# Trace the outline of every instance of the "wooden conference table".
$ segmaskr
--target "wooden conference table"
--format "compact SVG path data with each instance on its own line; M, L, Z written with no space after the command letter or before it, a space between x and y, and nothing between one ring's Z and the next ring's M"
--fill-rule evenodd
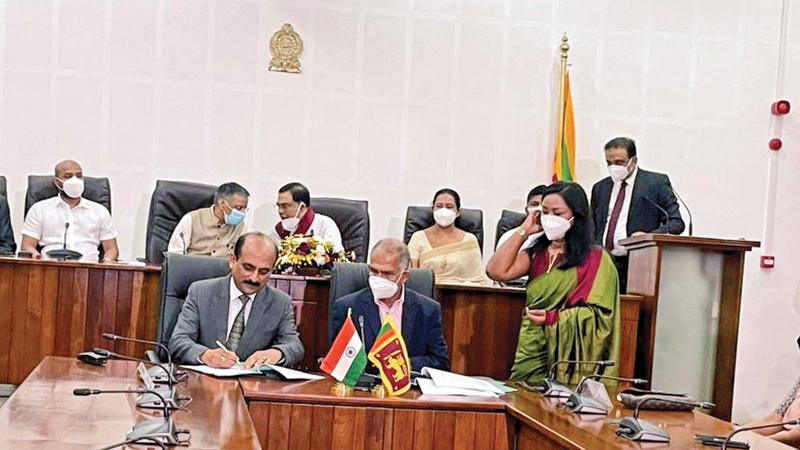
M194 399L189 406L173 415L177 428L188 428L192 431L191 449L342 449L537 450L559 449L582 450L671 448L707 449L693 440L694 434L724 435L732 431L732 425L699 412L642 412L641 417L668 430L672 438L670 444L644 444L627 441L614 435L615 426L606 422L609 418L592 416L579 417L538 394L517 391L497 399L463 397L430 397L413 390L398 398L378 398L359 392L347 398L331 394L332 379L297 383L254 378L223 380L193 373L178 388L181 395L188 394ZM97 448L117 442L133 424L153 416L135 408L130 395L113 394L79 397L71 395L74 388L124 389L137 384L134 362L110 361L107 367L88 366L72 358L47 357L33 372L0 410L0 449L58 449ZM753 450L787 449L788 447L752 433L742 433L738 439L749 441ZM627 416L632 412L617 405L610 414L611 419Z
M18 384L47 356L72 356L97 347L104 347L121 354L141 357L147 347L139 344L106 341L101 336L104 332L150 340L155 340L159 317L161 269L157 266L134 266L122 264L71 262L0 257L0 383ZM436 287L435 296L442 306L444 336L450 351L452 369L457 372L503 379L508 376L513 361L525 298L524 289L494 286L442 285ZM273 275L271 284L292 296L298 329L307 354L298 366L304 370L318 370L317 359L324 357L328 349L329 278ZM637 329L641 296L622 296L621 321L622 344L619 365L621 376L632 376L635 362Z

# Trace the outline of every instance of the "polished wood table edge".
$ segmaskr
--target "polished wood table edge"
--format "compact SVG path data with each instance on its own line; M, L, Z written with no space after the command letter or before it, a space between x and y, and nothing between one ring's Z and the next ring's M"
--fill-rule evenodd
M481 284L474 284L464 283L460 284L452 283L436 283L434 287L435 290L444 291L459 291L482 292L524 293L526 288L522 287L504 286L496 284L487 285Z
M654 246L676 246L702 248L733 251L748 251L760 247L761 243L757 241L743 239L728 239L704 237L672 235L672 234L651 233L639 236L622 239L619 243L629 250Z
M13 256L0 256L0 264L25 265L51 267L60 267L76 269L97 269L110 270L133 271L157 273L161 273L161 267L157 265L147 264L148 265L107 262L69 261L65 261L46 258L24 258Z

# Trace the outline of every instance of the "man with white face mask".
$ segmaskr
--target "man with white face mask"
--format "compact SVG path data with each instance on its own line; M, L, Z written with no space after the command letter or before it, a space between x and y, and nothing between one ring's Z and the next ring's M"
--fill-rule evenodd
M681 234L685 227L679 209L678 203L667 175L638 168L638 159L634 140L626 137L618 137L605 144L605 156L610 176L596 183L592 188L591 205L595 222L595 241L606 248L612 255L619 272L621 292L626 292L627 265L628 260L626 251L618 242L628 237L649 233Z
M337 225L330 217L317 213L311 208L311 200L309 190L301 183L293 182L282 186L279 190L276 205L281 220L274 228L271 237L279 247L283 238L295 235L301 235L305 236L312 235L332 242L336 251L343 250L341 234Z
M408 270L410 259L409 251L401 241L394 239L383 239L376 244L370 253L370 267L369 287L336 300L330 322L329 336L332 342L348 316L348 308L351 312L350 316L360 334L361 330L359 322L364 321L364 343L367 350L371 348L379 331L389 315L400 329L411 361L412 370L419 371L424 367L448 370L450 365L447 347L442 334L442 324L441 309L438 302L404 287L409 275Z
M82 197L84 190L84 184L82 168L76 161L64 160L55 165L53 184L59 189L59 195L35 203L29 210L25 219L22 231L23 238L20 251L29 252L36 258L52 250L65 248L81 253L83 261L97 261L99 256L98 247L102 244L105 260L115 261L119 253L116 239L118 234L112 222L110 213L104 206ZM41 252L37 250L41 246Z

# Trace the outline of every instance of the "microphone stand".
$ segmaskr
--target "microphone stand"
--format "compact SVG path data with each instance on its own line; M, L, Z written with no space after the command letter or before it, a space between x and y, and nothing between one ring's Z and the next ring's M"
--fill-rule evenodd
M51 258L58 260L66 261L71 260L79 260L83 255L79 252L72 250L67 249L67 235L70 224L67 220L65 223L64 230L65 228L64 235L63 244L61 249L54 249L47 252L46 255Z
M782 427L785 425L791 425L800 426L800 419L794 419L796 420L787 421L779 423L770 424L740 428L735 430L726 437L721 447L721 450L726 450L728 445L733 437L737 434L743 431L748 431L781 426Z
M166 370L160 362L152 361L156 366L155 368L159 368L164 371L164 375L157 373L160 371L152 371L151 376L155 382L159 383L170 382L170 387L175 383L185 380L187 376L185 373L179 373L173 363L171 354L167 346L161 342L121 336L110 333L102 333L102 337L114 342L118 341L132 342L152 345L160 348L166 355L167 361Z
M552 364L549 370L549 376L542 381L540 386L536 387L534 391L541 392L545 397L568 398L574 393L569 387L556 381L556 370L559 365L564 364L587 365L595 365L597 370L601 367L609 367L614 366L615 362L611 360L588 361L572 360L560 360Z
M671 190L676 197L683 205L687 212L689 217L688 216L689 221L688 228L688 236L693 236L693 220L691 211L686 203L672 186L670 186Z
M153 388L152 391L160 393L157 397L161 399L167 398L166 407L173 409L180 409L179 401L184 400L191 403L191 398L187 397L183 398L178 396L177 390L170 381L166 389ZM149 361L144 359L136 358L118 354L102 348L95 348L94 352L99 355L104 356L110 359L126 360L155 366L160 368L166 372L166 367L160 364ZM161 408L162 406L157 399L143 395L137 399L137 405L146 408Z
M73 390L73 395L78 396L86 396L102 394L149 394L161 398L163 417L145 420L134 425L130 431L125 435L126 441L135 442L143 440L150 440L165 445L173 446L181 443L177 434L191 434L188 429L176 429L165 398L158 391L147 389L103 390L84 388L78 388ZM113 448L125 444L118 444L108 448Z
M574 393L570 395L569 399L567 400L566 405L570 410L575 413L607 415L610 410L609 406L593 398L585 396L581 394L584 383L589 379L597 380L600 379L607 379L628 382L636 385L647 384L648 380L636 378L628 378L606 375L593 374L582 378L576 388Z
M683 404L706 409L714 408L715 404L708 402L700 402L688 400L683 400L675 398L667 398L655 396L649 396L644 398L636 405L633 417L627 417L622 419L616 432L617 435L632 441L659 442L670 442L670 435L666 430L658 427L644 420L639 420L639 415L641 407L648 402L657 400L669 403Z
M654 206L664 214L666 218L666 234L670 234L670 226L669 228L670 221L670 217L667 211L655 202L648 197L645 196L644 199L648 202Z

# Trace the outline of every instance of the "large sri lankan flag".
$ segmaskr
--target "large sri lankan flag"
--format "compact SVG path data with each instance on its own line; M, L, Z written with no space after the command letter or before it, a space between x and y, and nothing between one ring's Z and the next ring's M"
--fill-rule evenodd
M575 172L575 127L572 102L568 68L564 67L561 78L561 91L558 106L557 129L553 167L553 181L576 181Z
M367 362L364 346L357 332L354 324L350 316L350 310L348 310L348 315L343 324L330 350L321 364L321 369L339 381L350 387L355 386L359 378L364 372Z
M393 396L400 395L408 391L411 385L411 366L404 340L391 316L387 314L383 325L368 356L369 360L378 368L383 383L389 394Z

